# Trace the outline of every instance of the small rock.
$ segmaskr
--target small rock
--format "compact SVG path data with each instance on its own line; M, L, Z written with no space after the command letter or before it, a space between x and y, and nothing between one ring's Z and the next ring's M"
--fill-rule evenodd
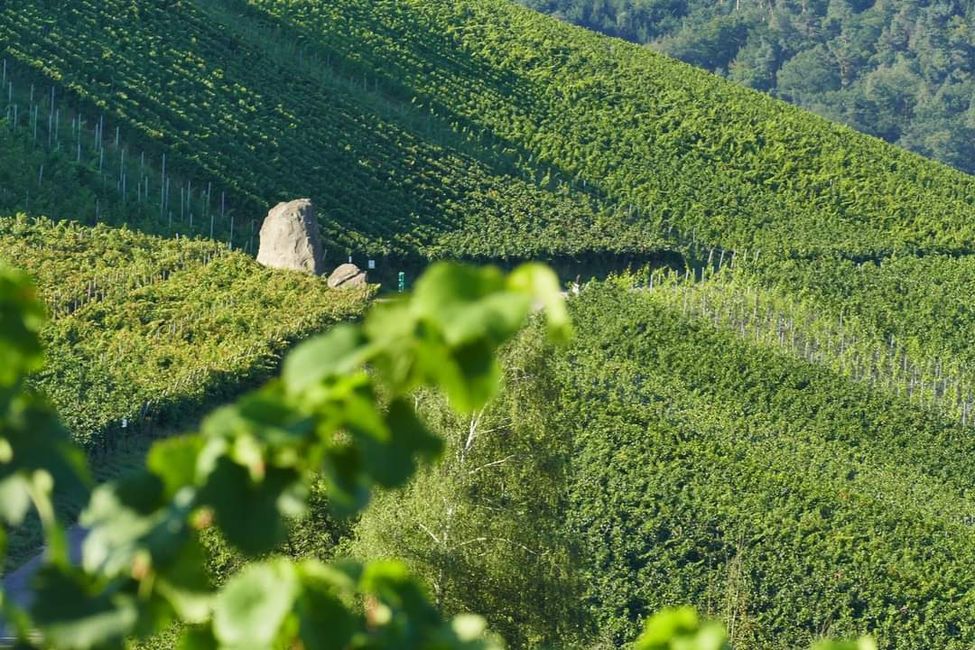
M338 267L328 278L327 283L330 288L347 288L363 286L367 284L367 274L355 265L350 263L346 263Z
M309 199L301 199L285 203L280 203L271 210L263 223L260 233L260 247L257 257L259 263L270 268L296 270L311 274L322 275L325 271L322 246L313 204Z

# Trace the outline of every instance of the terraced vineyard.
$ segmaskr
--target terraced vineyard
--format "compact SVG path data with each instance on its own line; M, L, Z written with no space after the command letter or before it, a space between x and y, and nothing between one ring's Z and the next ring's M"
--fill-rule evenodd
M849 322L879 338L892 339L916 358L936 361L947 372L969 372L975 359L971 335L975 327L975 313L972 302L972 287L975 282L975 256L965 255L956 256L940 255L914 256L907 255L860 263L835 257L805 260L761 259L746 270L750 284L766 286L780 293L801 296L824 316L838 322Z
M228 209L225 191L209 182L196 182L172 173L165 150L161 153L130 145L119 124L106 121L104 113L86 113L64 100L56 84L21 70L5 57L0 63L0 85L6 89L6 113L0 124L0 153L3 163L0 173L0 214L23 213L76 220L89 225L102 224L130 227L147 233L169 236L206 236L253 253L256 249L255 233L236 225L233 208Z
M610 249L657 249L662 238L637 223L623 229L613 227L618 207L560 181L556 173L519 165L516 151L478 144L488 136L454 131L452 125L400 98L388 97L368 82L342 75L324 64L278 46L282 39L269 37L265 23L233 17L221 3L181 3L178 8L142 7L134 13L126 3L81 2L54 16L40 3L0 13L0 32L8 40L7 56L43 74L53 76L83 104L109 113L150 144L170 152L170 169L229 188L241 214L255 220L277 199L311 195L323 216L324 233L330 247L390 255L519 256ZM254 229L242 215L243 228Z
M743 340L736 331L715 327L654 296L603 285L586 291L572 304L578 341L558 362L551 425L555 431L572 432L575 442L569 490L571 527L583 539L589 599L600 630L617 643L632 638L643 615L669 603L689 601L729 622L737 647L803 647L820 636L855 636L866 627L888 647L967 648L971 643L974 574L971 481L975 444L969 430L938 417L932 412L776 350L777 345Z
M275 369L278 355L291 343L334 322L358 316L370 295L370 291L332 292L319 279L291 273L277 273L264 269L242 254L229 252L223 244L204 241L159 239L124 230L34 220L22 217L0 219L0 257L34 274L54 317L45 337L48 348L48 365L35 382L49 395L81 443L94 450L112 450L123 437L140 434L146 429L165 429L169 420L221 402Z

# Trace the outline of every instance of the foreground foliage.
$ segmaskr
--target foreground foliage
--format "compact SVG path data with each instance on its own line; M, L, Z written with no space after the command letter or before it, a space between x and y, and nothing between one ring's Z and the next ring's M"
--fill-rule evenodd
M362 565L264 559L250 564L218 591L211 590L203 567L199 531L214 525L238 551L255 558L272 550L287 532L289 520L304 510L310 482L319 474L327 482L329 501L337 511L349 514L363 508L374 488L402 485L421 463L436 457L442 446L415 415L407 394L424 384L440 386L456 409L468 412L482 406L493 394L499 369L493 354L496 347L514 334L538 300L546 307L553 335L563 339L569 330L554 275L542 267L524 266L507 277L494 269L476 270L444 265L435 267L419 282L412 301L391 303L373 311L363 325L343 325L303 344L287 357L281 378L205 418L199 433L158 442L147 455L147 470L95 489L81 522L92 531L84 544L82 568L68 565L63 532L53 514L51 492L85 481L84 461L49 409L24 384L26 374L40 368L43 310L22 275L5 270L0 277L0 369L0 409L4 447L2 515L8 524L20 523L32 502L44 522L48 543L46 562L35 580L36 598L28 614L4 600L5 615L25 642L33 621L44 645L70 649L121 644L126 637L148 635L177 618L191 624L182 637L187 647L268 647L301 642L306 647L492 647L480 619L464 616L445 623L401 565L387 560ZM364 610L351 605L358 596L368 596Z

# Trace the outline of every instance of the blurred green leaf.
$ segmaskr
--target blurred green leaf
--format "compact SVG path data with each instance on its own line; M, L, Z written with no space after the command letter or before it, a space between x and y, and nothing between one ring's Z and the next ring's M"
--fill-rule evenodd
M716 623L702 623L696 611L690 607L665 609L652 615L645 624L645 630L634 646L636 650L729 650L730 646L727 641L727 636L722 626Z
M306 414L297 410L285 397L282 385L278 382L273 381L262 388L240 398L236 404L220 408L215 411L204 420L201 432L208 438L224 438L230 440L243 436L251 436L263 443L274 446L285 446L303 443L314 430L314 423Z
M427 378L428 383L435 385L444 392L453 408L462 414L468 414L484 406L497 391L501 370L494 356L491 344L481 338L454 349L434 343L425 343L417 348L417 356L418 364Z
M364 593L375 595L380 602L406 617L411 622L411 626L436 625L439 621L439 615L436 609L430 604L426 594L417 580L412 576L404 563L394 560L383 560L369 563L364 566L360 581L360 587Z
M173 498L179 490L187 486L196 485L196 473L197 459L203 446L203 440L198 436L179 436L155 442L149 452L146 461L147 469L162 481L165 497L169 499Z
M256 563L248 566L231 579L216 599L214 606L213 628L215 636L221 644L234 647L265 648L272 647L281 627L292 608L298 593L297 578L293 566L283 559L268 562Z
M76 496L87 494L89 479L84 453L75 445L67 431L47 404L38 396L23 392L10 403L6 417L0 420L0 440L4 440L8 450L8 459L0 464L0 480L19 472L26 477L40 468L50 474L58 491Z
M534 301L543 308L545 315L550 335L554 341L562 343L567 341L571 336L572 332L571 323L559 283L557 275L547 266L535 263L520 265L508 276L508 286L515 290L524 292L532 296Z
M200 493L200 503L212 506L218 524L230 543L248 555L257 555L270 551L285 538L288 528L286 519L294 514L293 510L284 506L296 492L304 490L297 473L292 470L269 467L262 481L254 481L247 469L225 457L220 457Z
M330 505L334 513L341 517L352 515L364 507L368 503L370 495L370 486L363 473L363 465L360 450L350 445L339 445L331 448L325 453L322 466L322 471L327 487Z
M43 567L34 579L35 599L31 613L49 646L69 650L81 650L118 644L131 633L139 618L138 606L134 596L120 589L120 583L111 583L102 589L94 579L76 570L60 570L54 567Z
M194 626L184 630L183 631L176 646L176 650L216 650L220 647L211 628L208 624L207 626Z
M343 323L333 328L326 334L314 338L301 344L286 357L282 372L282 379L290 392L299 393L329 377L344 375L356 370L366 359L365 339L359 327Z
M39 368L42 362L42 350L39 334L45 320L44 308L37 296L34 287L27 275L21 272L0 264L0 397L4 388L9 388L19 381L25 375ZM0 399L0 407L5 402Z
M23 475L17 474L8 477L0 482L0 516L8 523L15 526L20 525L30 508L31 502L29 481Z
M336 587L335 572L315 562L306 562L301 565L300 575L301 591L297 601L297 610L300 620L300 637L307 650L339 650L347 647L360 623L348 610L340 598Z
M454 350L454 359L464 379L459 385L447 388L448 395L454 408L461 413L467 414L483 407L497 392L502 374L502 369L489 343L479 339Z
M173 501L165 501L163 482L156 476L148 472L139 472L123 479L100 486L94 491L91 501L78 521L90 530L83 544L83 566L89 571L111 576L130 575L170 561L179 553L188 536L188 516L193 507L193 490L185 487Z
M515 294L504 294L505 279L501 271L493 267L480 268L448 263L439 263L432 266L418 282L411 304L412 311L420 317L436 325L448 346L457 346L485 336L496 342L512 334L521 324L530 307L530 302L526 297Z
M180 546L179 553L167 563L157 567L158 575L155 585L159 592L173 607L182 620L189 623L201 623L208 620L213 600L212 587L206 570L207 556L197 537L193 535L188 541Z

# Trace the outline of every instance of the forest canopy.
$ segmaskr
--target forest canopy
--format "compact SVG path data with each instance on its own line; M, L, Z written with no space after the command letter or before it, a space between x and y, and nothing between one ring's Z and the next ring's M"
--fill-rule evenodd
M958 0L911 2L892 0L725 0L717 2L700 0L519 0L522 4L594 30L641 43L755 89L764 91L857 129L971 173L975 171L975 4Z

